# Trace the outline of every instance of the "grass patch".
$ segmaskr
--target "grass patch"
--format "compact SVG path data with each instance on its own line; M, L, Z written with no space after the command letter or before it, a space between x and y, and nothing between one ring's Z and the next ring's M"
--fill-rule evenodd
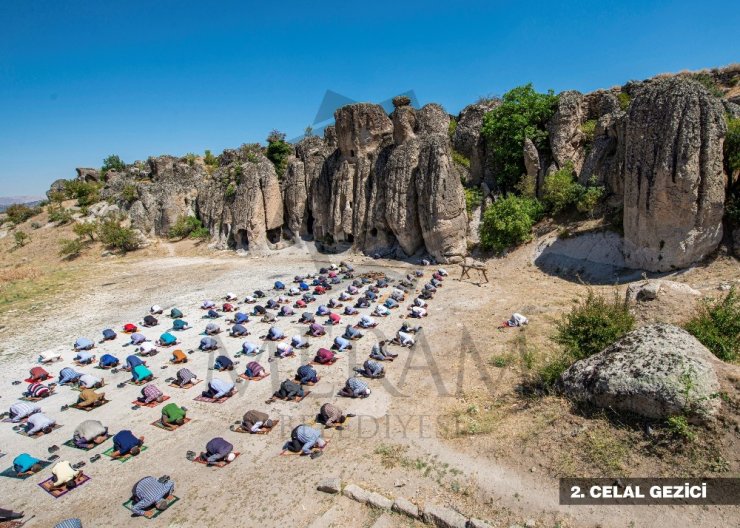
M622 473L630 450L628 444L607 430L598 429L589 432L587 435L586 448L584 454L590 461L594 465L602 471L606 475L610 476Z
M0 275L0 316L12 309L18 310L33 302L38 302L64 291L81 281L82 276L79 268L64 267L60 269L56 269L48 273L44 273L35 268L4 270Z
M725 361L736 362L740 355L740 299L737 294L736 288L732 287L728 293L723 297L713 301L705 301L695 316L684 325L685 329L694 336L716 356Z

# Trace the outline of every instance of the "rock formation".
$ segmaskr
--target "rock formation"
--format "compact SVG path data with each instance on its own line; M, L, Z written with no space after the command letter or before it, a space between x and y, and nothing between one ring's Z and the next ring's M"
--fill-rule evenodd
M666 271L688 266L716 248L722 237L722 221L725 192L722 149L726 126L722 104L697 82L682 78L668 78L648 82L639 89L630 106L625 129L624 148L624 213L625 257L628 266L654 271Z
M626 335L600 353L575 363L563 373L558 384L563 393L574 400L605 408L634 413L653 419L662 419L676 415L686 415L701 419L714 415L718 407L718 400L711 396L719 390L719 383L713 365L714 358L706 348L690 334L677 327L662 323L643 327Z
M471 184L477 185L486 180L490 186L493 182L492 175L486 174L486 154L485 143L481 135L481 128L485 114L500 104L499 100L488 100L479 102L466 107L460 112L452 140L454 149L470 160L470 166Z

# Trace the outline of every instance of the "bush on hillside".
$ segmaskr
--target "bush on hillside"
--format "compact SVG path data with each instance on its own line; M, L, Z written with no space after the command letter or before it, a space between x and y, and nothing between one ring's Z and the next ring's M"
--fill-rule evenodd
M24 204L12 204L4 211L10 221L17 225L22 223L31 218L37 215L41 212L41 208L37 207L30 207Z
M63 207L60 203L56 205L50 205L48 208L49 221L57 224L62 225L70 223L73 219L73 215L71 210Z
M568 313L563 315L561 319L557 324L557 329L554 340L563 346L565 352L574 360L584 359L600 352L605 348L633 329L635 321L629 310L629 306L626 300L620 300L616 292L611 300L607 299L590 289L587 296L583 299Z
M735 362L740 358L740 299L734 286L724 297L713 301L705 301L698 313L684 325L685 329L694 336L716 356L725 361Z
M30 240L30 236L24 232L19 230L14 233L15 248L23 247Z
M531 239L532 226L542 217L542 206L536 199L509 195L496 201L485 210L479 230L481 243L481 247L486 250L492 250L499 253L512 246L518 245Z
M270 134L267 139L268 144L265 155L274 164L278 178L282 178L287 167L287 163L288 157L293 153L293 146L285 140L285 134L274 129Z
M597 184L594 177L586 187L576 181L575 172L571 163L567 163L562 169L552 172L545 177L543 189L543 201L548 211L554 215L575 208L580 212L592 214L604 196L604 187Z
M483 198L483 193L480 189L476 187L477 188L465 188L464 190L466 206L466 210L469 217L473 211L476 207L480 206Z
M75 224L73 228L73 232L77 235L80 240L87 238L91 241L94 241L94 237L97 231L97 224L93 222L80 222Z
M109 218L98 223L98 235L99 239L108 249L119 250L125 252L135 250L139 248L138 238L135 232L132 228L123 226L119 220L114 218Z
M492 155L493 169L499 188L504 191L510 191L514 189L521 175L526 172L524 163L523 148L525 138L530 138L542 156L549 153L548 133L546 129L546 124L555 112L558 97L551 90L544 94L537 93L531 83L515 88L503 95L501 104L489 112L484 117L481 133L487 144L488 152Z
M78 180L67 180L64 185L65 192L68 198L73 199L77 199L78 206L88 206L101 200L99 193L101 186L100 184L93 182L86 182Z
M83 242L79 239L63 239L59 240L60 247L59 252L59 256L69 260L73 259L79 256L84 248Z

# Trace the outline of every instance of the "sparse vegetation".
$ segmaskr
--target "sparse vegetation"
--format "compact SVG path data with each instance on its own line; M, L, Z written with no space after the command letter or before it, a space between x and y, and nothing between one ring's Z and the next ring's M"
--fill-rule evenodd
M203 160L206 166L207 172L211 173L220 166L220 162L218 156L214 156L210 150L205 150L204 156Z
M237 189L235 184L234 182L230 182L224 192L225 199L229 199L233 198L236 194Z
M73 215L71 210L63 207L60 203L56 205L50 205L48 208L49 221L57 224L62 225L70 223L73 219Z
M177 221L170 229L168 234L171 239L182 239L186 238L197 239L205 239L211 236L208 229L204 227L200 219L193 216L181 216Z
M493 170L499 187L504 191L510 191L514 189L520 177L525 171L523 152L524 138L531 138L541 155L549 153L548 134L545 125L555 112L558 97L551 90L544 94L536 92L531 83L515 88L503 95L501 104L485 115L481 132L486 141L494 162Z
M619 102L620 109L624 111L626 111L630 105L631 99L630 95L626 92L624 91L620 91L617 97Z
M20 248L26 245L30 239L29 235L23 231L17 230L19 231L15 231L14 235L15 247Z
M470 160L466 157L460 153L455 150L452 150L452 158L453 162L457 164L466 168L470 168Z
M723 97L724 93L716 82L709 74L705 73L695 73L691 77L696 81L706 88L709 93L715 97L719 98Z
M575 207L579 212L592 214L604 197L604 188L596 184L595 177L590 181L587 187L576 181L575 174L572 164L568 163L561 169L553 172L545 177L543 192L543 201L551 214L558 214Z
M583 134L584 134L584 138L587 143L592 143L594 139L596 124L597 126L597 120L593 119L592 120L588 120L581 124L580 129Z
M451 141L453 140L454 136L457 126L457 120L453 117L452 119L451 117L448 127L448 134Z
M24 204L12 204L4 211L7 217L13 224L18 225L39 214L41 211L41 207L30 207Z
M122 200L129 204L133 203L134 201L138 199L138 188L133 184L125 184L121 192L121 196Z
M500 253L512 246L518 245L531 239L532 226L542 217L542 206L536 199L509 195L496 201L485 210L480 228L481 247L486 250L491 250Z
M123 226L120 220L113 218L109 218L102 221L98 224L98 236L100 241L109 249L118 250L124 252L132 251L139 248L139 243L135 232L132 228Z
M482 191L478 187L474 188L465 188L464 191L465 195L466 209L468 216L470 216L476 207L480 206L482 201L483 195Z
M576 304L569 313L565 314L557 324L557 330L554 340L563 346L565 352L574 360L584 359L600 352L605 348L633 329L635 321L634 316L630 313L628 304L626 300L621 300L616 291L612 299L608 299L589 288L587 296Z
M117 171L121 171L125 170L126 165L121 158L117 155L111 155L104 159L103 164L101 168L101 174L104 174L112 170Z
M79 256L84 248L84 243L79 239L62 239L58 241L60 246L59 252L59 256L64 258L68 260L71 260Z
M267 139L268 145L266 151L266 157L274 164L278 178L282 178L287 167L287 162L288 158L293 151L293 146L285 140L285 134L274 129L269 135Z
M696 434L686 417L679 415L672 416L667 419L666 424L668 431L675 436L690 442L694 441L696 437Z
M80 206L88 206L97 202L100 201L100 197L99 192L101 188L101 184L94 182L87 182L79 180L67 180L64 187L67 197L71 199L77 199L77 204Z
M694 336L716 356L724 361L735 362L740 358L740 302L736 288L732 287L724 297L711 301L705 301L695 316L684 325L685 329Z

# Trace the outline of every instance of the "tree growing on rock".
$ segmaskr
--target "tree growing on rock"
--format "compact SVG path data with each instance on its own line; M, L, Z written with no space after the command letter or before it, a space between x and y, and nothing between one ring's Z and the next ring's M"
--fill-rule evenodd
M102 168L101 169L101 174L104 174L111 170L118 171L123 171L126 166L122 159L116 155L110 155L104 159Z
M268 146L266 150L266 157L272 162L275 167L276 172L279 178L282 178L287 167L287 162L288 158L293 151L293 146L285 140L286 135L278 130L273 130L267 138Z

